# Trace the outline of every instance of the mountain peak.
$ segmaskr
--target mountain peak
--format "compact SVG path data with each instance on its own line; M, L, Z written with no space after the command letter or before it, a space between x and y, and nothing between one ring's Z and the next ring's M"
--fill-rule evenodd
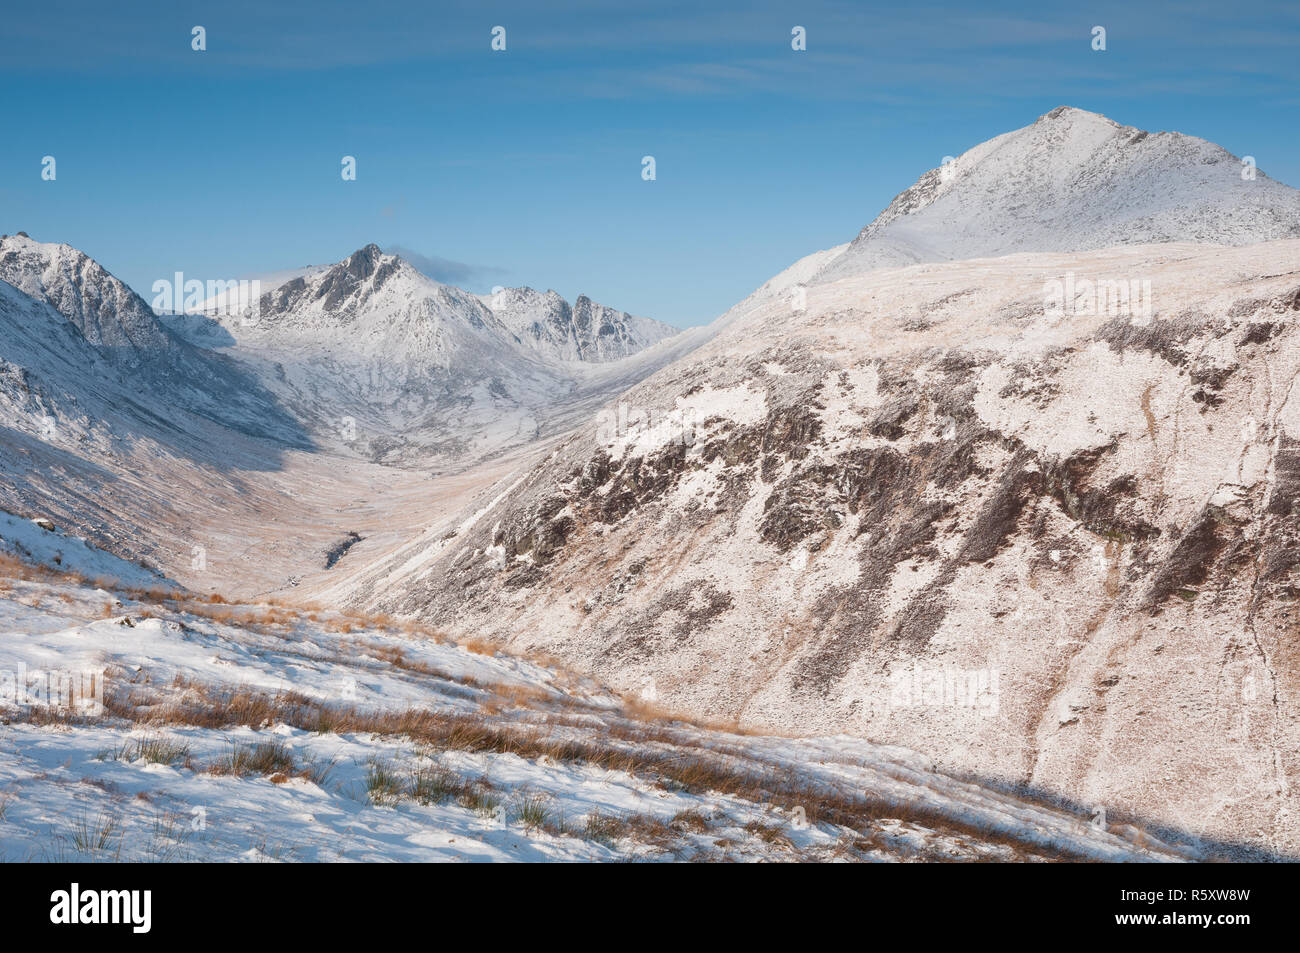
M344 263L349 273L359 277L364 277L374 272L379 266L384 256L380 247L374 243L369 243L352 254Z
M146 303L125 284L85 253L67 244L40 242L20 233L0 238L0 278L30 297L46 302L67 319L90 344L117 349L120 355L132 355L144 350L169 348L172 342Z
M1251 176L1243 176L1243 161L1211 142L1178 133L1151 134L1082 109L1059 105L1029 125L985 141L926 173L901 194L817 275L817 280L831 280L883 267L898 267L925 262L1001 256L1026 251L1071 252L1123 245L1183 242L1238 245L1300 236L1300 192L1274 181L1250 165Z
M361 302L377 293L394 275L403 270L417 274L405 261L394 255L386 255L377 244L370 242L341 261L315 274L294 277L263 295L261 307L264 314L281 315L296 311L314 302L327 313L354 311Z
M1033 125L1037 125L1062 120L1069 122L1076 121L1098 122L1114 126L1120 125L1102 114L1067 105L1061 105L1040 116Z
M518 340L533 350L569 361L603 363L627 357L677 333L678 329L652 319L640 317L594 302L588 295L580 294L571 305L555 291L539 292L529 288L505 289L485 300L495 315Z

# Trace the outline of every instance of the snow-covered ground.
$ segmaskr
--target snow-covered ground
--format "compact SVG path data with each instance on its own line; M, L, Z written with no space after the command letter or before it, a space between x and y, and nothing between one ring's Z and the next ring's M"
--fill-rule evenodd
M100 550L86 540L65 535L48 520L42 518L28 519L0 510L0 551L28 562L53 567L94 580L106 580L123 586L146 587L167 583L166 579L158 573Z
M271 606L233 606L152 590L100 588L56 572L8 563L0 587L0 859L171 861L833 859L857 860L1014 859L1178 860L1194 857L1130 828L996 792L938 773L917 753L843 737L797 740L739 734L668 719L553 666L447 640L409 623Z

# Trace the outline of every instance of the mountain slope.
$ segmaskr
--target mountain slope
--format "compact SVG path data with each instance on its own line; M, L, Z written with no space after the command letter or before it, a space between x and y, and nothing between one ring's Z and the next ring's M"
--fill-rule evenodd
M621 396L629 424L592 421L542 462L485 493L476 511L436 527L333 595L558 656L628 691L649 681L668 705L791 733L842 731L917 748L951 768L1044 787L1085 803L1107 802L1212 836L1300 851L1293 825L1300 673L1292 650L1300 547L1300 398L1292 395L1300 370L1300 241L1229 250L1165 244L1074 255L1030 255L878 272L810 289L803 313L774 296L705 346ZM1043 285L1068 272L1099 276L1150 275L1157 305L1149 322L1100 312L1055 322L1043 313Z
M476 652L417 627L331 612L296 612L277 605L223 605L109 584L99 589L28 567L0 583L0 665L8 677L0 708L6 729L0 783L6 815L0 829L0 855L11 861L617 861L621 860L772 861L827 860L895 861L1090 860L1171 862L1206 858L1194 845L1175 846L1131 825L981 786L941 773L916 753L841 736L803 739L753 737L657 717L585 678L523 658Z
M1028 126L979 144L947 165L928 172L901 194L855 239L846 253L823 270L816 280L832 280L874 268L1010 254L1021 251L1077 251L1129 244L1200 242L1239 245L1300 236L1300 192L1256 172L1253 180L1242 179L1243 162L1212 142L1176 133L1149 133L1080 109L1059 106Z
M293 446L306 446L305 437L252 378L225 359L192 346L165 327L141 298L85 254L64 244L38 242L22 235L0 237L0 363L11 383L0 396L13 407L35 407L33 395L40 395L56 425L67 407L68 424L77 432L95 429L122 437L137 433L199 451L192 434L173 416L180 410L239 432ZM50 424L15 413L10 419L33 434Z

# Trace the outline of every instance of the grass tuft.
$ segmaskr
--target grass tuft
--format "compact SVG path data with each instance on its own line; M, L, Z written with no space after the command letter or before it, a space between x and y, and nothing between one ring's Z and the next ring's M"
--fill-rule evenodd
M230 754L209 766L208 770L211 774L242 776L253 774L273 775L282 773L286 774L293 773L295 769L295 762L292 752L282 741L271 741L248 746L233 741Z

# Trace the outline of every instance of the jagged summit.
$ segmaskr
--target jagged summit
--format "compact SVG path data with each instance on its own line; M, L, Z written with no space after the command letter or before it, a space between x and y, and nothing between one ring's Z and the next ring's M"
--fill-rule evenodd
M378 245L371 242L336 264L309 274L295 276L262 295L261 311L273 336L330 326L366 326L371 331L363 338L383 348L392 332L404 338L428 336L420 326L423 321L447 323L497 335L509 346L523 346L530 356L563 362L604 363L630 356L677 332L675 327L593 302L587 295L580 295L572 305L555 291L539 292L527 287L500 289L489 295L475 295L429 277L397 254L386 254ZM402 333L391 330L397 323L407 327Z
M1127 244L1186 242L1238 245L1300 236L1300 192L1277 182L1219 146L1196 137L1172 132L1149 133L1082 109L1062 105L1039 117L1034 123L977 145L952 161L923 174L914 185L899 194L817 278L826 281L882 267L894 267L923 262L997 256L1026 251L1080 251Z
M525 287L501 290L482 299L521 343L538 352L552 355L566 361L604 363L630 356L678 332L676 328L652 319L637 316L594 302L586 295L579 295L572 306L554 290L543 293Z
M165 327L141 297L85 253L66 244L38 242L25 235L0 236L0 418L29 433L53 432L73 441L148 434L152 439L189 441L174 425L179 412L186 412L245 434L266 437L299 447L306 443L301 431L284 417L252 379L225 361L195 347Z
M261 303L263 314L285 315L304 308L309 308L326 314L351 313L368 298L381 290L389 279L404 269L407 273L408 283L418 285L423 281L436 285L403 260L394 255L385 255L377 244L371 243L361 248L340 262L311 274L295 276L264 293Z
M169 349L173 342L143 299L89 256L68 244L39 242L21 233L0 237L0 278L28 296L47 303L73 324L90 345L118 350L118 356L127 357L139 351Z

